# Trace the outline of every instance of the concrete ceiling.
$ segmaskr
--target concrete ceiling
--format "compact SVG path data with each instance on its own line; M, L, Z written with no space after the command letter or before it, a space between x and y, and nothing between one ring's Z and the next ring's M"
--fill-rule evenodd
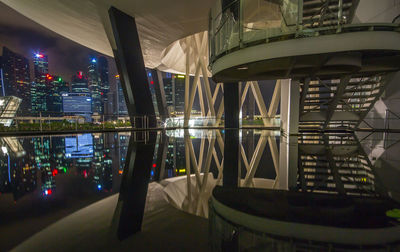
M5 4L27 17L47 28L84 46L109 56L113 57L112 49L116 46L111 31L111 27L108 16L108 9L113 6L135 17L146 67L155 68L166 71L175 71L161 63L162 52L173 42L192 34L207 30L208 24L208 12L215 0L176 0L170 1L158 0L40 0L0 0Z

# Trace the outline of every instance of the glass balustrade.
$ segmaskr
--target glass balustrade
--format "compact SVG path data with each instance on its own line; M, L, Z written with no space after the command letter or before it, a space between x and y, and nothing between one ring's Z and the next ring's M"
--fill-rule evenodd
M399 24L395 23L356 23L353 19L359 1L355 0L332 0L328 1L316 0L238 0L232 1L222 0L218 0L210 11L209 18L209 48L210 64L222 56L235 50L259 44L306 37L313 37L332 34L349 32L383 30L390 31L399 30Z

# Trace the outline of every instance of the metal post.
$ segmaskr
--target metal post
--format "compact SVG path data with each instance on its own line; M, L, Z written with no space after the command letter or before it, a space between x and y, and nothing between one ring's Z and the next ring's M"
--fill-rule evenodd
M341 27L343 15L343 0L339 0L338 3L338 25L337 32L341 32Z
M40 111L40 131L42 131L42 114Z
M297 26L297 35L298 35L302 32L303 26L303 0L298 0L298 9Z
M184 113L184 127L188 127L189 115L190 112L189 107L189 100L190 80L190 75L189 77L190 71L190 61L189 63L190 57L190 53L189 40L190 39L186 38L186 49L185 54L186 52L186 58L185 62L186 66L185 73L185 93L184 100L185 104Z
M243 4L244 6L243 2L244 2L243 0L239 0L239 25L238 23L239 27L239 44L240 48L243 48L243 18L244 20L243 13Z
M299 114L299 104L300 96L299 85L298 81L293 81L289 79L284 79L286 80L281 80L281 104L280 108L281 114L281 131L288 135L298 134Z

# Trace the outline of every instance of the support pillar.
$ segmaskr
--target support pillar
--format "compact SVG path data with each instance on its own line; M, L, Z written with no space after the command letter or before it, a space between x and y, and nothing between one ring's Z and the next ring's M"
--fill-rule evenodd
M146 126L151 127L156 127L156 118L146 72L141 48L135 20L133 17L113 7L108 10L117 49L114 53L116 59L118 70L120 76L129 115L131 119L131 123L138 128L142 128ZM144 119L144 117L148 118L148 126Z
M238 186L239 166L240 157L239 144L239 116L240 108L239 89L239 85L236 81L235 83L224 83L224 97L225 119L225 128L224 151L223 178L223 186L232 188Z
M236 82L232 83L224 83L224 97L225 119L225 126L226 130L227 128L238 129L239 127L239 115L240 111L239 92L239 84Z
M160 117L163 122L169 117L167 106L163 80L161 71L154 69L151 70L151 75L153 79L154 83L154 87L157 105Z
M299 82L289 79L283 79L285 80L280 80L281 84L281 105L280 109L281 113L281 130L284 135L294 135L298 134L299 120L299 111L300 93L300 89Z

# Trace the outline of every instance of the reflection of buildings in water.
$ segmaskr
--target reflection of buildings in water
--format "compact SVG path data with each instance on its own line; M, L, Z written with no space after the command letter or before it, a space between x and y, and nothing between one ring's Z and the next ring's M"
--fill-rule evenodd
M120 177L123 171L130 133L108 134L98 134L94 136L91 134L81 134L69 136L48 136L28 138L18 137L14 137L0 138L0 144L2 147L0 151L0 193L13 193L15 201L26 194L34 192L39 187L41 196L48 197L55 193L57 177L61 174L70 173L76 173L88 180L88 184L93 182L92 189L98 191L112 191L113 184L118 187L120 178L115 181L114 176ZM119 160L119 163L113 164L112 160Z
M117 142L118 148L116 148L118 151L118 173L121 175L124 169L125 163L128 147L129 140L130 136L130 132L122 132L117 134Z
M113 174L112 173L112 160L110 157L110 149L106 145L106 140L103 134L93 134L93 144L94 154L93 159L91 163L91 167L93 171L93 181L96 187L99 191L104 190L108 191L112 189Z
M54 177L57 173L51 166L50 160L51 158L51 141L50 137L45 137L36 137L32 138L34 154L36 166L39 171L40 169L41 177L41 186L42 192L44 196L50 195L55 191L56 185Z
M12 137L0 138L1 147L0 158L0 193L12 193L15 201L22 197L26 194L35 190L37 186L36 180L37 175L33 160L28 156L26 156L25 148L31 149L31 147L26 139L19 139Z

